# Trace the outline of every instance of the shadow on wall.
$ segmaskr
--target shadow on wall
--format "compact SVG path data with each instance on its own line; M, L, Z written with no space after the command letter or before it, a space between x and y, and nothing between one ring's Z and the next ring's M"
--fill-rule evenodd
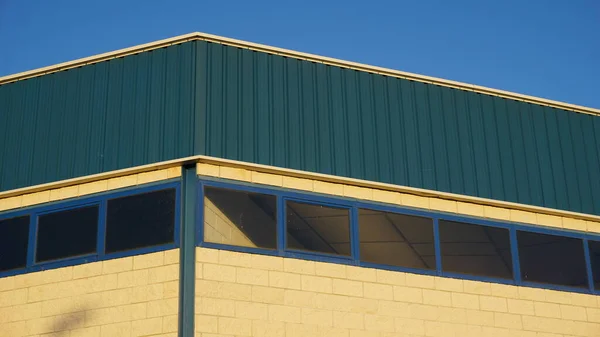
M70 308L66 311L70 313L64 315L58 316L56 320L52 322L50 327L47 329L53 332L52 337L62 337L70 335L71 330L81 329L85 327L85 322L93 320L94 313L90 310L92 306L86 305L81 305Z

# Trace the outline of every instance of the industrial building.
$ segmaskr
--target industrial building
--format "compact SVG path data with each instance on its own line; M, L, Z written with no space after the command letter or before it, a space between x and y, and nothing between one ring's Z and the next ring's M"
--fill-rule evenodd
M313 55L201 33L194 33L0 78L0 337L230 337L234 336L337 337L464 336L587 337L600 335L600 110L461 83Z

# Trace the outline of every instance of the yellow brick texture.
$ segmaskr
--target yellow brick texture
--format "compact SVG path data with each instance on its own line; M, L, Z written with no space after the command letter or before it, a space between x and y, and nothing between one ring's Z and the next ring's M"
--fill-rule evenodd
M197 262L196 289L196 336L370 336L385 337L408 336L414 337L437 336L486 336L569 337L578 336L585 337L600 336L600 304L595 296L589 295L436 277L319 262L197 248Z
M179 260L172 257L179 254L179 249L55 269L33 273L0 278L0 337L34 337L67 336L71 337L158 336L169 336L177 331L179 275Z
M163 180L181 177L181 167L173 167L171 168L151 171L137 174L133 174L90 182L81 184L52 189L5 198L0 198L0 212L14 209L22 207L33 206L53 201L57 201L84 196L97 193Z

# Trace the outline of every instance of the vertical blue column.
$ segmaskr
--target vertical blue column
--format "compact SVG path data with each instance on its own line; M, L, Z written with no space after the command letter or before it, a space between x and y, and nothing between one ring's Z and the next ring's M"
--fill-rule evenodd
M180 265L179 310L179 331L178 336L183 337L194 337L195 297L195 260L196 214L197 178L195 165L191 165L182 167L182 197L181 208L182 216L180 235Z
M439 219L437 218L433 218L434 249L435 253L436 263L436 274L441 276L442 272L442 263L441 244L441 240L439 232Z

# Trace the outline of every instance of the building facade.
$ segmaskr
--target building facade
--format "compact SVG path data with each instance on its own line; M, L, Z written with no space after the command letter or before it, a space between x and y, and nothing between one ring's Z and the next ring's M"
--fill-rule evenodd
M342 336L346 337L439 336L600 336L600 171L600 110L317 56L199 33L192 34L0 78L0 337L192 336L203 337L256 336Z

